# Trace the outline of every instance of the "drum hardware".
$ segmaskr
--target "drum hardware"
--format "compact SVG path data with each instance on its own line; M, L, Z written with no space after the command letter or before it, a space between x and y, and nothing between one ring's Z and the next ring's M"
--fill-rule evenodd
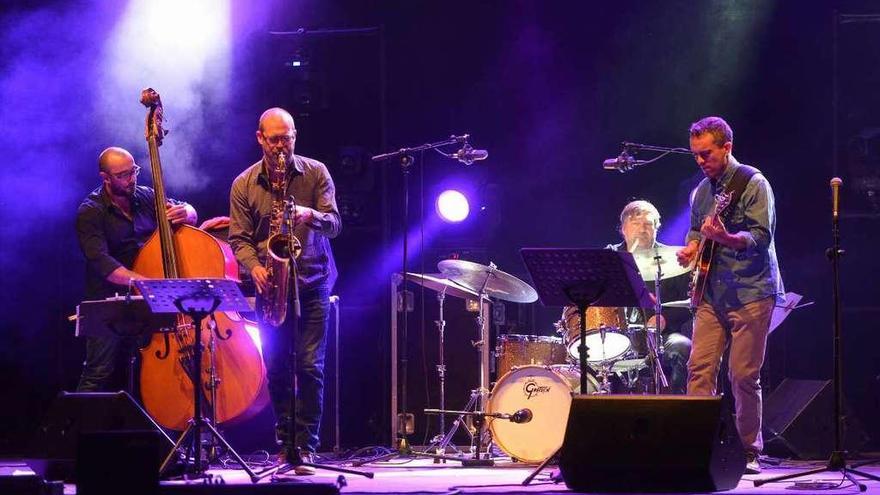
M442 416L447 415L457 415L456 423L461 423L466 418L470 418L474 426L474 431L483 431L485 425L488 419L499 419L506 420L516 424L522 424L531 422L534 416L532 410L528 408L523 408L511 413L505 413L481 411L461 410L425 409L425 414L434 414ZM490 466L494 465L494 461L490 459L481 459L482 453L478 448L472 459L467 459L455 458L461 462L463 467L471 467ZM477 442L478 447L481 442ZM489 455L489 451L485 454Z
M446 388L445 381L446 370L444 352L445 346L445 332L446 322L444 318L444 310L446 293L450 287L444 284L437 293L438 309L439 310L438 319L434 322L437 326L439 342L438 353L438 363L436 367L438 373L439 385L440 409L445 410L446 406L445 395ZM458 420L450 432L446 433L445 415L440 415L439 422L439 433L432 438L431 443L424 451L429 452L433 449L436 454L444 455L450 445L456 454L461 454L461 452L451 441L454 434L458 427ZM443 459L435 459L435 463L439 463Z
M654 314L655 325L651 326L649 320L645 317L646 327L646 341L648 353L647 360L652 369L652 373L655 393L660 394L664 388L668 388L668 381L663 370L659 357L662 353L662 338L660 334L665 326L665 320L662 315L661 280L685 273L690 270L690 267L682 267L676 263L669 262L676 260L675 252L684 247L666 246L656 246L652 249L654 253L653 260L656 267L654 281L655 285ZM669 270L664 275L663 266L669 264ZM639 256L636 260L637 264L645 256Z
M535 249L523 248L521 254L528 270L540 293L541 302L546 306L576 306L580 315L578 353L578 361L580 373L580 394L587 393L587 370L588 350L586 320L588 307L651 307L651 302L631 253L614 251L606 249L546 248ZM521 484L528 485L558 453L558 448L543 459L537 467ZM603 346L608 334L606 330L604 340L601 331L599 338Z
M479 399L474 405L475 410L485 411L488 404L490 358L489 345L489 331L484 307L494 299L519 303L530 303L537 300L537 293L531 286L516 277L498 269L497 265L490 262L488 266L464 260L450 259L439 261L438 270L451 281L460 287L476 293L480 304L476 319L480 337L473 343L480 353L480 383L477 394ZM468 465L492 465L490 443L484 423L474 424L478 431L472 436L472 450L475 454L475 458L468 461ZM486 459L479 459L485 447Z
M575 366L567 364L550 366L534 365L515 367L497 381L490 397L486 417L507 419L511 422L487 421L494 443L505 453L513 458L526 463L539 463L562 446L572 394L579 392L580 375ZM591 374L587 378L588 388L585 393L599 393L599 385ZM501 414L509 411L518 411L513 415Z

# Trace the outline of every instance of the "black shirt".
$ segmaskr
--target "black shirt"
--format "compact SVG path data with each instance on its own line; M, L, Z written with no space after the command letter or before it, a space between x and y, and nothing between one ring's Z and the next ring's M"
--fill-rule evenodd
M108 297L124 288L106 281L107 276L121 266L131 269L137 255L144 244L157 228L154 190L146 186L137 186L131 198L131 220L112 202L102 185L87 196L78 208L76 223L76 228L80 247L86 260L86 283L85 298L90 300ZM182 204L178 201L169 199L171 203Z

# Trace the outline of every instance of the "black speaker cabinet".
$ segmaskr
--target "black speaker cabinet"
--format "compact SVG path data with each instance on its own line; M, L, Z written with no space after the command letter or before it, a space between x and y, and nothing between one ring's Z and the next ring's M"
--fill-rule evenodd
M158 436L157 459L163 459L173 446L173 442L167 435L134 400L128 393L120 391L111 393L60 393L51 406L34 439L31 449L31 455L36 458L52 460L46 474L47 479L72 479L74 461L77 457L79 440L82 435L97 432L130 431L152 431Z
M745 470L745 456L732 419L723 414L721 397L651 396L584 396L573 398L560 459L560 470L566 485L574 491L599 492L641 491L648 492L699 492L725 490L735 488Z
M805 459L828 459L834 447L834 431L835 427L833 383L828 380L806 380L784 379L764 401L763 416L763 433L765 445L765 453L777 457ZM844 414L842 446L851 453L859 450L866 441L865 433L856 419L848 414Z
M159 490L159 468L161 464L159 457L161 434L154 430L119 430L111 431L80 432L75 465L76 495L100 495L123 492L127 495L156 495Z

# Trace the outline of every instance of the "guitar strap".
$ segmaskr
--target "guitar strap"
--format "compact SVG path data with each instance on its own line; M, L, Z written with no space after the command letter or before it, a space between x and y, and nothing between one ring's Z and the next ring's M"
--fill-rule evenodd
M728 220L745 189L749 181L755 174L759 173L759 170L751 166L740 164L734 173L727 187L727 192L731 194L730 205L721 215L725 221Z

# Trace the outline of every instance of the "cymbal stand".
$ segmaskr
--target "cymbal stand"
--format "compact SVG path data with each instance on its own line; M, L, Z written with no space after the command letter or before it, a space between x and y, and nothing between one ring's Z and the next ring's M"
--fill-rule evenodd
M646 344L648 355L648 359L652 368L652 373L654 389L655 394L661 394L664 389L668 388L668 381L663 370L660 360L660 356L663 352L662 343L662 332L661 323L663 319L662 315L661 294L660 282L662 278L662 257L656 252L654 258L656 262L657 269L655 273L655 323L653 327L648 325L648 320L645 319Z
M445 346L445 332L446 322L444 318L445 294L447 289L445 285L442 290L437 293L437 297L439 308L438 320L434 321L438 329L439 340L438 363L436 367L438 373L439 383L439 395L440 409L445 410L446 406L445 393L446 389L445 384L445 380L446 370L444 352ZM447 447L451 445L454 451L460 454L460 450L451 442L453 436L457 430L461 420L463 420L463 415L456 420L450 432L446 432L445 415L441 414L439 418L439 433L433 438L431 444L424 450L429 453L433 448L436 454L445 454ZM474 393L466 406L466 410L473 406L474 398ZM435 459L435 462L440 462L441 459Z
M479 399L476 412L485 411L488 405L489 387L489 343L490 339L486 317L484 313L484 308L490 300L486 293L486 288L498 266L491 262L484 281L478 292L479 309L476 320L478 326L479 340L473 343L474 347L479 351L479 362L480 384L478 391ZM491 458L491 440L487 440L486 422L473 421L476 432L472 439L472 451L475 455L473 462L469 463L470 466L490 466L494 464ZM486 459L480 459L482 448L485 447Z

